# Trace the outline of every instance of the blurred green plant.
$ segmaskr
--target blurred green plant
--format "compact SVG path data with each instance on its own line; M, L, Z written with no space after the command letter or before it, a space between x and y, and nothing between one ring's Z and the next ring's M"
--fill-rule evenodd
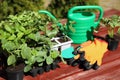
M48 12L49 11L58 18L66 18L67 16L67 14L68 10L74 6L87 5L98 5L99 1L100 0L51 0L51 2L49 6L47 8Z
M44 9L44 1L42 0L0 0L0 20L4 19L5 18L9 15L11 14L14 15L18 13L23 12L25 10L37 11L41 9Z
M120 35L120 16L116 15L112 15L111 17L106 18L102 18L101 23L102 21L102 25L103 24L107 27L108 31L108 34L110 38L114 38L114 31L116 27L118 27L118 31L117 31Z
M58 34L58 30L57 25L53 24L50 25L52 29L51 31L46 27L50 26L48 24L50 20L50 18L47 18L43 17L42 19L42 16L36 12L30 11L24 11L23 13L15 15L11 15L4 20L0 22L0 39L1 47L3 51L3 53L7 55L7 62L8 66L12 66L15 67L18 63L20 58L25 64L25 66L24 71L26 72L32 69L33 68L35 63L37 63L37 66L43 66L43 64L45 61L48 65L49 64L53 63L54 59L60 56L59 51L53 50L52 49L52 48L55 43L51 41L51 38ZM44 33L44 35L39 33L42 32Z

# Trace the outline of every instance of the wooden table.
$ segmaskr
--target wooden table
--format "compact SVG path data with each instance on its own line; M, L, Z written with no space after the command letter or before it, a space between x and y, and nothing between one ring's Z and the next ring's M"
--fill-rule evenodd
M67 65L61 62L59 65L60 65L60 68L55 69L57 70L52 70L49 72L44 72L43 74L39 75L38 75L35 77L28 76L24 76L24 79L22 80L120 80L120 43L119 46L117 50L113 51L107 51L104 56L103 59L103 60L102 64L98 70L94 70L92 69L85 71L82 70L84 69L79 69L78 66L74 67ZM108 17L114 14L120 15L120 11L119 11L112 9L108 11L107 10L104 14L104 17ZM100 28L98 33L94 33L95 35L103 37L106 35L107 31L106 31L107 29L102 27ZM5 79L1 77L0 80L5 80Z

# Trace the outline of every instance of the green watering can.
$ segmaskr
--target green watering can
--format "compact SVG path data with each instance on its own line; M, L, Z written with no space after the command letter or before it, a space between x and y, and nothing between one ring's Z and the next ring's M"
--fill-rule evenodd
M103 15L103 11L102 7L98 6L76 6L72 8L68 11L68 16L67 29L66 27L67 31L67 35L73 40L73 43L80 44L89 40L93 40L93 32L94 28L96 28L98 26ZM40 10L39 13L44 13L51 17L52 18L56 21L58 26L60 26L61 30L62 28L62 24L59 22L57 20L50 12L44 10ZM85 9L83 10L88 9L98 9L100 13L99 12L99 16L97 20L96 19L96 15L92 12L79 11L77 10L81 10ZM74 30L74 32L69 28L70 22L73 22L72 27Z
M76 23L71 26L75 29L75 32L72 32L68 27L68 35L73 41L73 43L81 43L85 42L89 40L93 40L93 32L94 28L96 28L98 26L103 15L103 11L102 7L98 6L76 6L72 8L68 11L68 22L71 21L75 22ZM99 12L99 16L97 20L95 22L96 16L93 12L89 12L81 11L82 12L78 11L80 12L74 12L78 10L82 10L85 9L98 9L100 13ZM68 24L69 26L69 23Z

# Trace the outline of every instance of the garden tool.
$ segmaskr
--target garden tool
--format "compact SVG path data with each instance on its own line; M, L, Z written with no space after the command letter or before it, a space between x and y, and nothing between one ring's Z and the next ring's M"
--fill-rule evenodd
M43 13L46 14L52 18L60 28L61 31L69 36L73 41L73 43L81 43L85 42L89 40L92 40L93 38L93 32L94 28L96 28L99 24L100 20L101 20L103 15L103 11L102 7L98 6L76 6L72 8L68 11L67 25L65 26L61 25L63 24L58 21L57 20L50 12L44 10L40 10L39 13ZM88 11L90 12L83 11L79 11L77 10L82 10L84 9L95 9L99 10L99 16L97 20L95 22L96 17L95 13Z
M101 66L102 62L102 59L104 55L107 50L108 43L106 41L99 39L95 38L94 41L89 41L82 43L78 49L77 50L78 52L76 53L82 52L80 51L84 52L83 51L85 52L81 55L83 56L81 57L80 58L81 54L77 54L77 55L73 57L75 58L73 59L84 58L79 60L82 61L82 65L86 68L84 69L89 69L93 67L94 65L99 66Z
M72 25L73 29L74 27L74 33L71 29L71 27L70 29L68 25L68 34L67 34L73 41L73 43L80 43L80 44L89 40L93 40L93 34L94 28L95 28L99 25L100 21L101 20L103 15L103 11L102 7L98 6L76 6L72 8L68 11L68 24L69 26L69 22L73 21L75 23L73 24ZM95 21L96 17L95 13L89 11L85 11L86 10L88 9L94 9L99 10L99 16L97 20L96 19ZM84 11L83 10L84 8Z

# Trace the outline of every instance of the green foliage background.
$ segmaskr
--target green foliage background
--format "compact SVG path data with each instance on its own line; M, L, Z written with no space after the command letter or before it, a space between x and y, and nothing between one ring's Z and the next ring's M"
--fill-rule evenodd
M98 3L99 0L46 0L46 1L45 3L45 0L0 0L0 21L4 19L9 15L11 14L15 15L16 14L24 11L27 10L37 11L41 9L46 9L56 16L58 18L65 18L67 16L67 12L71 7L79 5L98 5L99 1ZM49 4L47 8L43 5L46 3L49 3L50 1L50 6Z
M48 11L52 12L52 14L53 14L58 18L66 18L67 16L67 14L68 10L74 6L87 5L98 5L99 1L100 0L51 0L51 3L47 8Z
M43 0L0 0L0 20L1 20L7 17L8 15L13 14L13 15L24 11L27 10L38 11L39 9L43 9L44 7L43 3L44 4Z

